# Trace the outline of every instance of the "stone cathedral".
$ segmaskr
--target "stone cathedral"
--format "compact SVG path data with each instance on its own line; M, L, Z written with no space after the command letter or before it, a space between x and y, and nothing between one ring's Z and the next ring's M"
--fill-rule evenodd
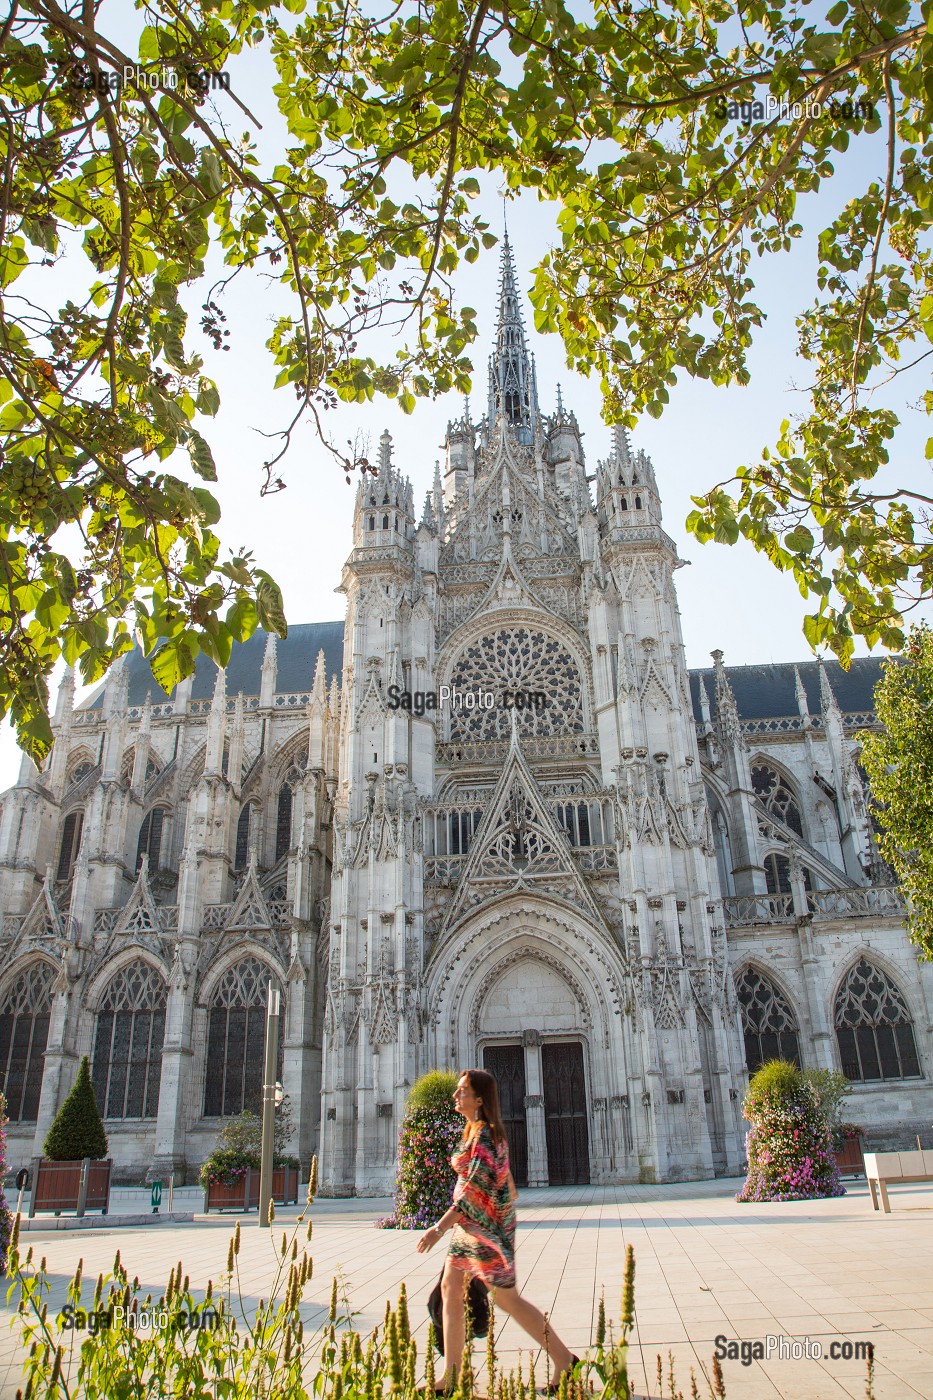
M57 697L55 750L41 773L25 760L19 782L0 799L0 1074L9 1109L9 1164L16 1168L35 1154L86 1053L120 1180L193 1179L226 1116L259 1106L267 984L284 996L279 1076L293 1108L295 1153L320 1156L322 1188L333 1196L391 1191L397 1137L409 1085L429 1067L485 1065L499 1077L516 1178L526 1184L657 1182L739 1173L744 1155L743 1096L749 1070L776 1054L844 1071L851 1084L847 1115L867 1127L869 1146L907 1144L933 1120L933 968L919 965L903 929L901 900L875 850L855 736L870 725L878 663L780 665L687 669L676 597L677 551L664 529L653 464L615 429L610 454L588 474L577 417L562 405L542 413L507 240L485 418L448 426L445 457L420 514L384 433L377 472L359 484L343 580L346 621L292 626L285 641L256 634L220 672L205 657L170 697L159 691L141 654L124 657L96 696L77 707L70 673Z

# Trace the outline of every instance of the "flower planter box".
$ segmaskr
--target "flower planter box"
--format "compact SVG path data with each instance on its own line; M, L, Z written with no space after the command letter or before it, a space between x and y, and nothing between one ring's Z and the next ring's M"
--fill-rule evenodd
M260 1171L248 1168L243 1177L232 1184L210 1182L205 1189L204 1210L232 1210L245 1211L259 1208ZM273 1202L277 1205L295 1204L298 1200L299 1170L293 1167L273 1169L272 1192Z
M861 1140L861 1136L856 1134L845 1136L843 1147L835 1151L836 1162L840 1172L857 1175L864 1175L865 1167Z
M275 1205L297 1204L298 1199L298 1182L299 1172L297 1168L286 1167L273 1169L272 1188L272 1199ZM260 1173L256 1171L251 1174L251 1184L249 1200L249 1209L259 1209Z
M36 1157L32 1164L29 1216L34 1217L36 1213L50 1211L58 1215L65 1211L74 1211L81 1217L89 1210L100 1210L103 1215L108 1213L112 1163L111 1159L101 1160L89 1159L61 1162Z

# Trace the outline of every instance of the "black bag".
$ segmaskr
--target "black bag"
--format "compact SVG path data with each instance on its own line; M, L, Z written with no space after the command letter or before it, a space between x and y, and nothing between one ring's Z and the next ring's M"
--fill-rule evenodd
M481 1339L487 1337L489 1325L489 1312L488 1293L486 1287L479 1279L472 1277L467 1292L467 1296L473 1337ZM427 1310L434 1325L436 1349L444 1357L443 1310L440 1278L430 1294L427 1303Z

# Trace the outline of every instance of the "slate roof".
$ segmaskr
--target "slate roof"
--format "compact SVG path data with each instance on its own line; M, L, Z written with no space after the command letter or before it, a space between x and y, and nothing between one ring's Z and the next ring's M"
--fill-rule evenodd
M335 675L339 678L342 669L344 621L290 625L287 638L277 642L277 693L303 692L310 688L319 649L325 653L328 686ZM763 719L798 715L793 662L773 664L725 667L742 719ZM825 662L829 682L844 714L873 710L873 691L881 676L881 659L856 658L847 673L836 661ZM258 696L267 634L258 630L245 644L235 644L227 670L226 695ZM153 704L169 699L154 680L148 662L137 647L129 655L129 705L143 705L149 692ZM212 696L217 671L214 663L202 654L198 657L192 691L192 699L206 699ZM821 713L818 663L813 660L798 663L811 715ZM715 715L715 671L710 667L688 672L695 719L701 720L698 693L701 674ZM92 710L103 705L103 687L79 708Z
M286 639L277 640L277 693L303 692L310 689L318 652L323 649L326 663L327 684L342 672L344 621L290 625ZM265 632L259 630L243 644L234 644L226 676L227 697L234 697L241 691L246 697L259 695L262 663L267 639ZM154 705L170 699L155 682L148 661L137 647L126 657L129 669L128 702L131 706L144 704L148 692ZM193 699L210 698L213 694L217 669L213 661L202 653L197 659L191 695ZM104 692L102 688L78 708L91 709L102 706Z
M726 673L735 696L740 718L748 720L795 716L799 714L793 662L726 667ZM874 689L882 676L882 661L879 657L854 658L846 672L837 661L825 661L827 679L843 713L867 712L874 709ZM809 713L819 715L822 711L818 663L814 660L796 663L807 697ZM701 719L699 701L699 677L702 676L709 698L711 711L715 716L715 670L711 667L689 671L690 687L696 721Z

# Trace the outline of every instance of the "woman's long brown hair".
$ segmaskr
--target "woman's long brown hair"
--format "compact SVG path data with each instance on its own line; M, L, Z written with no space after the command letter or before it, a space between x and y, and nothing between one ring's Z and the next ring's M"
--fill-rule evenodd
M479 1121L486 1123L490 1130L496 1148L502 1143L507 1143L506 1133L502 1122L497 1084L495 1078L483 1069L469 1069L461 1072L461 1077L466 1077L472 1090L480 1100L478 1111ZM470 1125L463 1131L466 1137Z

